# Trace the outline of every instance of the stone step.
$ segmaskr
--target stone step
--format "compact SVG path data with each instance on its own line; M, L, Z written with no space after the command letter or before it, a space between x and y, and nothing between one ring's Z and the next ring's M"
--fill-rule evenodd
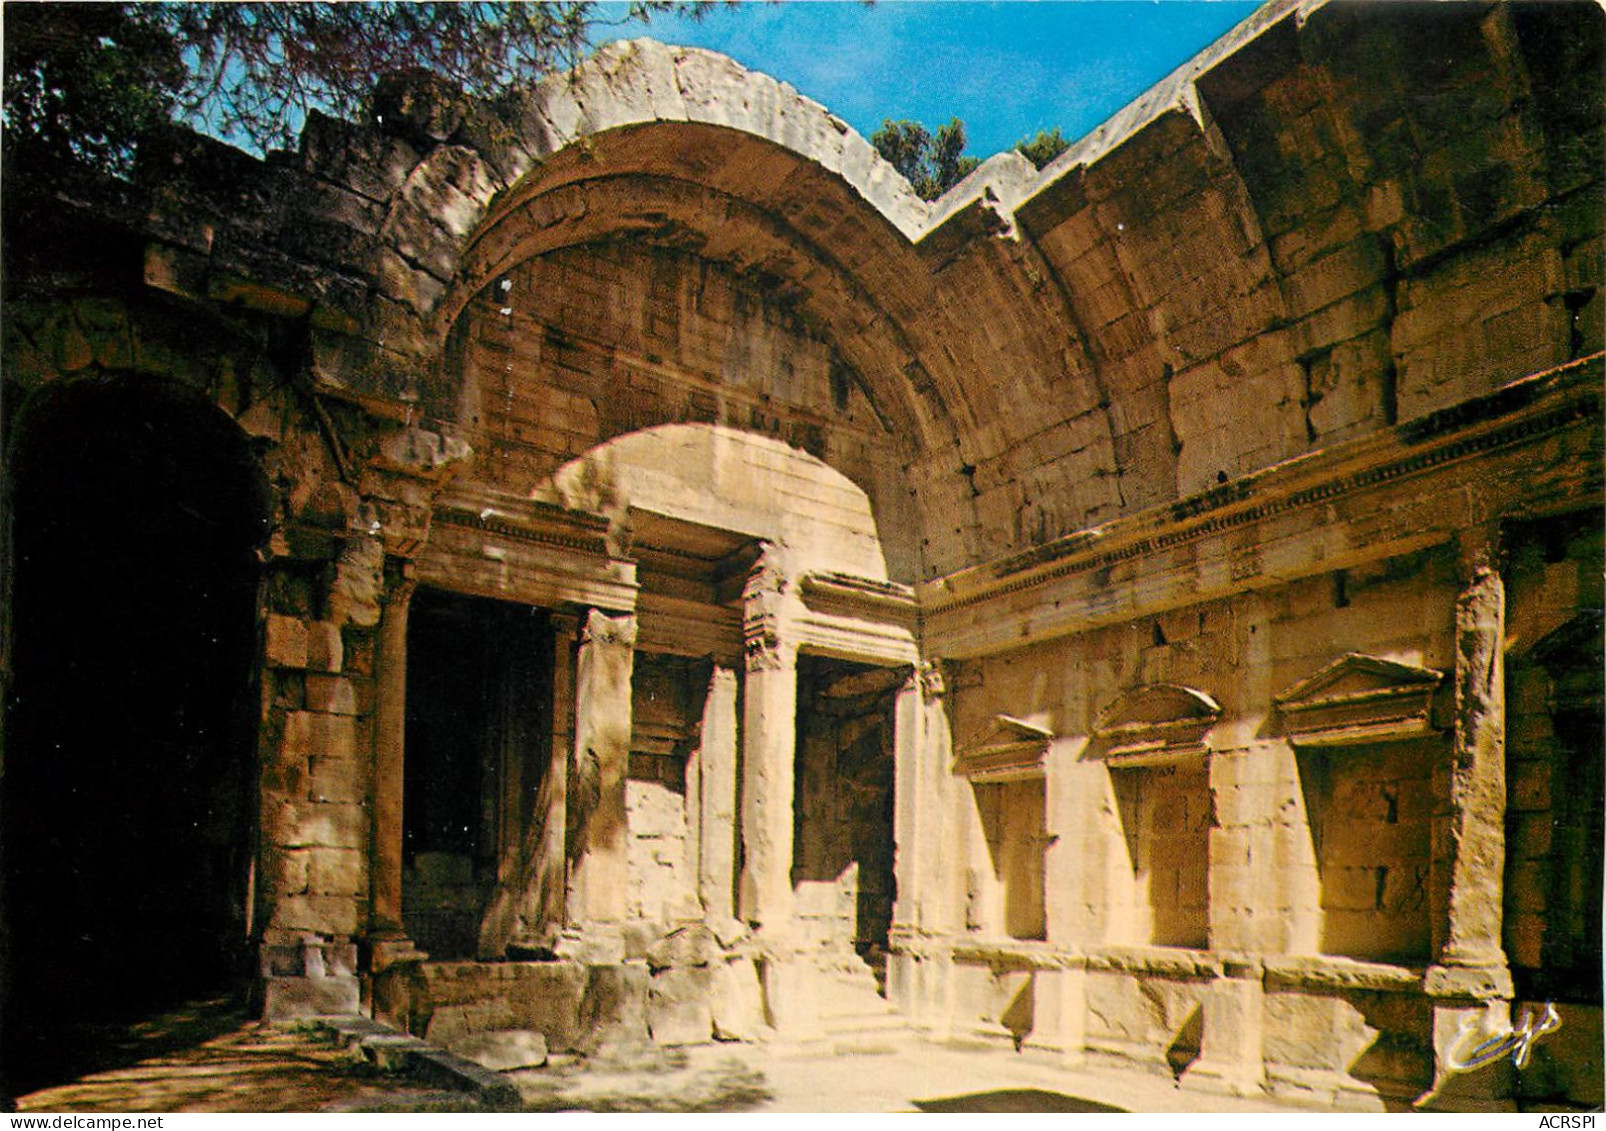
M378 1071L409 1075L427 1082L470 1093L485 1107L501 1110L516 1109L520 1102L519 1092L511 1083L481 1065L379 1022L359 1016L334 1016L314 1019L318 1026L346 1046L356 1048Z

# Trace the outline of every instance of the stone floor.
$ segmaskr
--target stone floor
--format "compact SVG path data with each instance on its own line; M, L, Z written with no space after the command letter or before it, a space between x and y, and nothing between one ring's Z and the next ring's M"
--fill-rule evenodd
M875 1051L846 1054L750 1045L718 1045L576 1058L555 1057L547 1068L512 1074L529 1110L631 1112L1086 1112L1120 1110L1151 1112L1288 1110L1269 1103L1184 1093L1163 1077L1117 1071L1071 1072L1001 1049L974 1050L900 1039ZM380 1074L352 1060L350 1053L307 1027L269 1026L247 1019L226 1002L210 1002L180 1010L129 1029L106 1066L17 1098L17 1111L199 1112L426 1111L475 1110L472 1098Z
M1164 1077L1129 1071L1069 1071L1002 1049L973 1049L906 1040L879 1051L843 1054L801 1052L754 1045L700 1046L662 1052L651 1058L613 1062L601 1057L579 1067L555 1063L547 1069L512 1074L531 1110L645 1111L737 1111L761 1113L902 1112L1262 1112L1301 1110L1267 1102L1185 1093Z
M14 1101L18 1112L302 1112L375 1108L390 1105L441 1102L445 1096L355 1065L348 1053L309 1028L265 1025L249 1018L229 1000L198 1002L129 1027L111 1039L100 1033L87 1034L76 1078L29 1092Z

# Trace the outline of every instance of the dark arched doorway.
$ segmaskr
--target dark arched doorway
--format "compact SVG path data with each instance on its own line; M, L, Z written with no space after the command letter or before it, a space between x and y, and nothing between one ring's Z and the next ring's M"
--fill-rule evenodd
M253 829L257 557L268 523L266 484L247 442L233 421L192 389L123 378L68 383L42 390L23 406L8 454L12 563L12 676L6 703L3 814L4 907L9 946L2 1054L6 1092L16 1094L70 1071L95 1025L123 1022L232 982L246 953L248 875Z

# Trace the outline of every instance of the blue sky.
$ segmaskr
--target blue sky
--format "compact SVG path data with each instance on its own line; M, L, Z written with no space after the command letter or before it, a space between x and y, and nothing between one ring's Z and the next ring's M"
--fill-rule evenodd
M787 0L717 7L699 22L676 16L657 16L645 28L633 24L598 38L649 36L666 42L711 48L793 85L869 136L885 118L913 118L933 127L956 115L966 123L970 154L987 157L1044 128L1058 126L1069 140L1081 137L1252 12L1259 4L1237 0L1028 0L988 4L973 0L879 0L873 6L847 0Z

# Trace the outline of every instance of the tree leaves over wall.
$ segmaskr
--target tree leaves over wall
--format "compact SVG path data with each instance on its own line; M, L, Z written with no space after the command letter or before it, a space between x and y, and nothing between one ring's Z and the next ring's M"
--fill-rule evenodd
M964 124L959 118L953 118L933 133L920 122L906 119L884 119L881 127L869 139L881 156L898 170L922 199L935 200L979 167L980 159L963 154L967 143ZM1014 147L1040 170L1069 147L1070 143L1055 126L1022 140Z
M388 74L426 71L475 96L495 100L513 94L547 73L576 65L602 21L592 3L531 2L373 3L75 3L7 4L4 9L5 79L4 134L6 154L16 162L66 162L126 175L140 136L175 117L259 152L292 144L308 109L357 120L368 112L377 79ZM708 0L635 0L621 22L643 20L658 10L703 11Z
M980 164L979 159L963 154L967 142L963 123L956 117L932 133L918 121L885 119L881 127L869 139L880 155L898 170L922 199L935 200Z

